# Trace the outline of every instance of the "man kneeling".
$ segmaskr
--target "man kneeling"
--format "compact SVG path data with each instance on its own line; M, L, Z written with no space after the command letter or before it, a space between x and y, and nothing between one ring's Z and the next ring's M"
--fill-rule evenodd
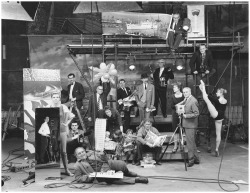
M79 147L75 149L75 155L77 159L77 160L74 167L75 167L75 179L79 182L85 183L89 183L93 182L95 178L93 177L89 177L89 174L95 172L99 172L103 169L105 173L108 170L115 170L115 172L122 171L125 177L123 179L109 178L97 178L95 179L99 182L105 182L109 184L128 184L143 183L147 184L148 183L148 179L143 177L139 177L136 173L129 171L124 161L118 160L108 160L106 156L102 153L101 153L90 151L86 153L85 149L81 147ZM107 162L108 168L101 167Z

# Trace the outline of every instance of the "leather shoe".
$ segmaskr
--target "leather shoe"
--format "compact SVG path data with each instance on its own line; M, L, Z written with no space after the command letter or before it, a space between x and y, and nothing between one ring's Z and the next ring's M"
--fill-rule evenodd
M194 162L188 162L187 167L192 167L194 164Z
M135 163L136 166L140 166L140 161L139 161Z
M156 160L156 165L162 165L161 162L157 161Z
M132 177L138 177L138 174L134 172L130 171L129 171L127 175L127 176Z
M135 183L142 183L147 184L148 182L148 178L142 177L138 177L135 179Z
M195 161L194 159L194 164L200 164L200 160L196 159Z

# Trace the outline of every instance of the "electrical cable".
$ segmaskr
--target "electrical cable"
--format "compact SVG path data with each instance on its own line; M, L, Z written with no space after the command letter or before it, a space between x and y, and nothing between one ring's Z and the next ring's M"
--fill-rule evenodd
M213 179L197 178L190 178L180 177L164 176L142 176L145 177L153 179L171 180L186 181L195 182L212 183L218 183L218 179ZM235 185L239 189L238 183L232 182L233 181L223 180L219 180L223 183L221 184L231 184ZM248 184L241 184L244 185L250 185Z
M22 146L16 149L10 150L8 153L7 159L6 157L2 162L2 170L3 172L7 172L11 171L9 169L3 170L4 167L9 167L11 166L7 165L9 162L18 158L24 156L24 154L13 154L16 152L23 151L23 147L25 146ZM16 157L9 159L10 155L17 155Z
M235 13L234 11L235 3L234 1L233 12L233 40L232 49L231 60L230 71L230 75L229 92L229 108L228 115L231 111L232 105L232 99L231 101L232 93L232 68L233 64L234 50L234 37L235 23L235 19L234 15ZM225 148L226 146L229 133L230 127L230 119L229 122L226 136L224 144L222 153L219 167L218 176L218 184L222 190L229 192L234 192L239 190L240 189L238 185L237 186L237 190L228 190L224 188L221 186L220 177L221 168L224 155ZM231 117L229 116L228 116L229 118Z

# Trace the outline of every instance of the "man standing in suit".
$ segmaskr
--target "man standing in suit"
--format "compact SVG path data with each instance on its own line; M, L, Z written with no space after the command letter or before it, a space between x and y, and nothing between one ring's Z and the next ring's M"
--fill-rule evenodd
M168 42L171 52L173 52L173 53L178 49L181 39L182 39L184 30L183 29L183 22L180 18L180 13L176 11L176 12L173 13L173 19L171 23L171 27L170 27L168 35Z
M103 110L104 108L107 104L107 98L104 96L103 91L103 86L99 85L96 89L96 93L95 93L90 97L88 111L88 120L91 121L96 121L92 119L94 118L94 109L95 107L95 117L97 117L100 110ZM94 102L92 101L95 101L95 104L93 104Z
M48 124L49 120L49 118L47 115L44 120L44 122L41 126L38 132L41 136L40 153L40 154L39 158L38 163L44 164L45 163L44 160L45 153L48 146L48 139L50 136L50 129Z
M195 138L196 130L198 126L198 117L199 115L198 102L195 97L194 98L191 94L191 90L188 86L183 89L183 93L185 98L182 104L184 104L184 113L182 116L182 125L185 129L187 146L188 150L188 157L189 161L188 163L188 167L192 167L195 164L199 164L200 162L195 141Z
M68 86L68 97L66 102L70 101L72 102L76 102L76 105L78 109L81 109L83 105L83 103L82 101L85 96L84 90L82 84L78 82L75 81L75 74L71 73L68 76L68 80L70 84ZM76 112L73 111L73 112L76 116Z
M125 134L128 128L129 130L130 124L130 116L131 106L125 106L123 100L125 98L126 98L132 94L130 89L129 87L125 87L125 81L124 79L120 79L119 82L120 88L117 89L117 99L119 106L119 111L124 113L124 132Z
M157 110L159 101L160 99L160 104L163 117L166 118L167 116L166 112L167 98L167 88L168 80L170 79L174 79L174 75L172 69L169 67L164 67L165 65L165 60L161 59L157 61L158 66L159 64L159 68L157 68L153 74L155 90L155 101L154 105L156 109L153 114L155 117L157 114Z
M155 90L154 85L153 85L148 82L148 77L147 73L145 73L141 75L141 79L143 83L137 87L137 97L138 95L137 101L136 101L139 108L140 123L145 118L149 118L150 114L151 111L155 110L154 104L155 100Z

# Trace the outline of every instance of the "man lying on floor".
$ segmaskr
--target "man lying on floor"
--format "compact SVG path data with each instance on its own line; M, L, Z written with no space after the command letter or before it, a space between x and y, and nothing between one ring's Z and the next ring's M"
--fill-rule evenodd
M77 160L74 167L75 167L75 179L79 182L85 183L89 183L93 182L95 178L93 177L89 177L89 174L96 171L96 172L100 172L101 170L105 172L109 170L115 170L115 172L122 171L125 177L123 179L109 178L97 178L95 179L99 182L105 182L108 184L128 184L143 183L147 184L148 183L148 179L143 177L139 177L139 175L133 172L129 171L127 167L125 162L120 160L108 160L106 155L97 152L89 151L86 153L85 149L81 147L79 147L75 149L75 155L77 159ZM108 167L104 167L105 165L109 166Z

